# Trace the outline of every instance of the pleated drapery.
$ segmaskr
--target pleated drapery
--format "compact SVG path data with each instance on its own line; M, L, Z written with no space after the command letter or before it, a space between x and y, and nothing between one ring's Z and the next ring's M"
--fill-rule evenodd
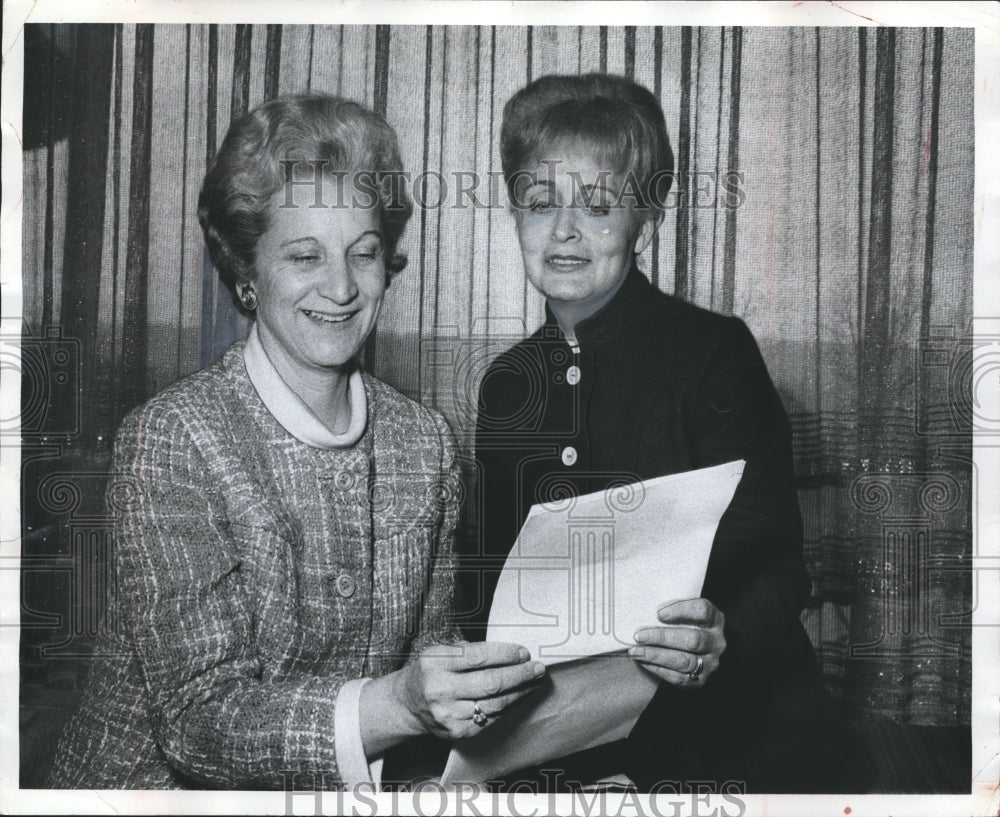
M968 380L971 352L973 214L973 34L964 29L306 26L256 25L26 26L26 59L33 60L33 93L25 96L24 313L26 337L42 338L55 327L79 344L80 426L61 442L60 461L99 471L115 428L126 411L172 381L210 362L249 328L208 260L195 214L200 181L230 122L268 97L311 89L351 97L383 113L399 134L405 166L414 176L418 207L402 242L410 264L390 287L378 327L366 346L366 365L376 376L446 414L468 452L478 381L490 357L538 326L543 302L524 279L514 228L496 175L502 106L514 91L543 73L613 72L635 78L661 99L677 162L678 180L666 219L641 264L656 286L705 307L741 316L754 332L791 417L813 597L804 617L830 687L861 713L923 724L966 725L970 719L971 469ZM458 171L481 205L456 196ZM59 516L43 509L34 514L42 525Z

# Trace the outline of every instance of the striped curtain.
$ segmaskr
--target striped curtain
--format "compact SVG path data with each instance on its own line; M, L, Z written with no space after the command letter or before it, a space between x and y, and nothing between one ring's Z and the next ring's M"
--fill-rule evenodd
M481 205L503 201L496 176L502 104L525 82L546 73L592 71L629 75L662 100L680 174L677 195L641 265L657 287L720 312L741 315L756 336L795 426L796 466L815 593L804 616L829 686L863 714L938 725L968 724L970 661L973 32L961 29L328 26L234 25L27 25L25 90L24 315L26 337L70 339L80 352L80 401L49 401L41 428L68 429L53 466L94 472L107 460L107 443L124 412L167 384L215 359L248 328L209 262L195 216L200 179L233 118L275 95L313 90L352 97L383 113L399 132L405 168L419 176L413 191L428 206L418 209L402 241L411 263L391 285L380 322L366 349L366 367L403 392L443 411L468 449L478 380L490 357L541 322L543 302L525 282L511 216L501 206L478 206L456 194L456 171ZM65 518L66 509L26 508L26 517L43 526Z

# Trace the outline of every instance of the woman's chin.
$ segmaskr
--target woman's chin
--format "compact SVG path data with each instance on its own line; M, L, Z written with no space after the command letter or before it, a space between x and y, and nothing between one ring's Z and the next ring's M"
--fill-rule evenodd
M308 369L314 371L335 371L353 368L360 357L362 347L355 344L350 345L325 347L319 344L315 344L292 358Z
M540 293L550 300L568 303L584 299L590 294L589 289L580 281L574 279L568 275L563 276L548 276L536 287Z

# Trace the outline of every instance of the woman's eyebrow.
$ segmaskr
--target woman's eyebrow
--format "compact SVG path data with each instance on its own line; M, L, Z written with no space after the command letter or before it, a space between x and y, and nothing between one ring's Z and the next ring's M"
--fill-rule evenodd
M287 240L279 245L279 250L299 243L308 242L314 242L318 240L315 237L309 235Z
M371 229L364 232L351 242L349 248L354 246L368 236L374 236L380 243L383 241L383 237L380 231L375 229Z
M616 187L600 181L594 184L588 184L580 185L577 189L583 194L589 196L596 192L603 191L615 196L617 196L619 192Z
M308 235L287 240L278 246L282 249L306 242L319 242L314 236ZM373 235L381 242L383 238L380 231L374 229L366 231L361 234L350 243L349 247L354 245L369 235Z

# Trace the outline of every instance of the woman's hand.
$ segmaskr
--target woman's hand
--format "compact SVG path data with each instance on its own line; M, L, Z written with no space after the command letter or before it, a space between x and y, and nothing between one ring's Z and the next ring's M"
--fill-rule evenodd
M495 642L462 643L433 647L421 653L396 676L395 693L406 708L419 722L424 730L446 739L452 740L474 735L490 724L510 705L532 691L546 672L543 663L529 661L529 652L519 645ZM477 706L482 715L477 717Z
M725 619L723 613L708 600L700 598L669 603L658 609L657 616L663 626L643 628L635 633L637 645L629 650L629 654L645 668L666 682L685 688L697 688L703 686L709 676L718 668L726 643L723 631Z

